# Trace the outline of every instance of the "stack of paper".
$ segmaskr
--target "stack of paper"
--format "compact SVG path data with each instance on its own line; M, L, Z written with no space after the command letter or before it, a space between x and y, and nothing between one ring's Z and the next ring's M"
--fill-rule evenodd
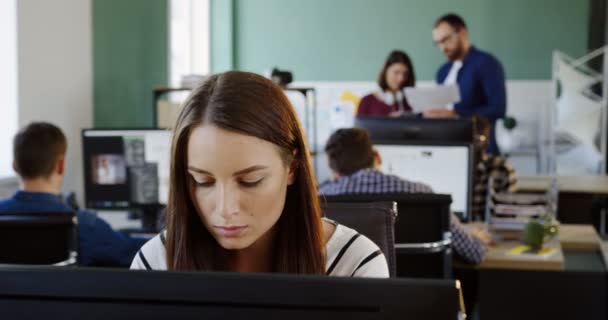
M431 109L446 108L450 105L460 101L459 87L456 85L440 85L442 86L424 87L406 87L404 93L410 105L415 113L421 113Z
M492 230L499 233L503 231L515 236L515 233L521 234L525 226L531 219L535 219L552 213L551 199L548 195L528 194L502 193L491 195L490 199L486 219L489 226Z

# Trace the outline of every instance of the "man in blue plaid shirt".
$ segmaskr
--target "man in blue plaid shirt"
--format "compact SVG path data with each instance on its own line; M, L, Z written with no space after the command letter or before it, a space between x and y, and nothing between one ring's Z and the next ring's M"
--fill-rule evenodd
M329 139L325 148L329 161L329 165L335 175L335 180L322 185L319 190L319 195L332 195L378 193L432 193L433 191L430 187L422 183L408 181L397 176L382 173L379 169L382 161L378 152L373 149L371 141L366 130L357 128L338 129ZM466 262L473 264L479 264L483 259L487 251L486 245L490 243L490 237L486 232L480 229L476 229L469 233L463 228L458 219L452 214L451 219L452 247L457 255Z

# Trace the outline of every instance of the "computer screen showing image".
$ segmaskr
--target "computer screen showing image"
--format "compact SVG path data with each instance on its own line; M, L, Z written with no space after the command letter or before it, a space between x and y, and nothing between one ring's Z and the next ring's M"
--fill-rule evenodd
M421 182L430 186L435 193L448 194L452 196L451 210L461 218L467 220L470 214L472 199L472 150L470 144L396 144L383 142L374 144L374 148L378 151L382 158L382 172L398 176L409 181Z
M166 204L168 193L169 167L171 142L171 131L159 129L85 129L82 133L84 173L85 181L85 206L89 208L104 209L125 209L141 205Z

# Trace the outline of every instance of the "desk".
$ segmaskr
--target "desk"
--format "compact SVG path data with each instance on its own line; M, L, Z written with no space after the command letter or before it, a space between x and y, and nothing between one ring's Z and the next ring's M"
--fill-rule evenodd
M546 247L556 248L556 252L547 257L539 257L520 255L512 255L507 253L507 251L522 243L511 241L498 243L490 248L484 260L479 266L479 268L493 268L510 269L533 270L564 270L564 256L558 239L554 239L545 244Z
M560 264L547 261L532 261L527 265L516 263L504 255L504 243L490 249L488 257L479 268L478 290L479 318L484 319L606 319L606 254L601 262L600 249L607 244L601 242L596 230L590 225L577 225L561 224L559 234L548 245L558 245Z
M500 242L489 248L486 258L479 267L484 268L520 269L525 270L563 270L565 265L564 262L564 251L589 252L596 252L602 248L601 240L593 226L589 225L577 225L563 224L560 227L558 236L544 245L546 246L556 248L557 252L546 258L518 256L507 254L507 251L522 243L515 241ZM465 226L466 228L470 228L482 225L481 223L472 223ZM604 253L604 259L608 259L608 253Z
M560 241L559 236L547 242L544 246L555 248L557 251L549 256L542 258L531 256L510 255L506 252L522 243L518 241L509 241L499 242L490 247L484 260L478 267L479 268L521 269L522 270L564 270L564 257ZM486 224L479 222L462 225L467 229L482 227ZM566 238L572 240L573 235ZM572 229L566 229L571 233Z
M475 268L457 264L455 274L464 276L463 290L468 311L477 301L480 319L605 319L606 277L605 268L608 264L608 243L602 243L595 229L589 225L577 225L561 224L559 235L548 244L559 247L559 254L548 261L536 259L532 261L518 259L504 252L518 243L516 242L504 242L490 248L487 257L481 265ZM599 248L604 248L603 263L599 255ZM464 228L470 228L480 224L467 224ZM590 265L589 259L594 259Z
M602 251L602 242L597 232L593 226L589 225L573 225L565 224L559 226L559 234L561 246L564 253L565 261L565 270L580 271L590 271L595 272L606 269L607 263L606 253Z
M557 176L558 188L560 192L575 193L584 193L593 194L608 195L608 176ZM517 178L517 183L516 187L518 192L544 192L549 188L552 181L552 177L544 176L522 176Z
M559 240L563 250L580 251L596 251L601 249L601 239L593 226L589 225L575 225L565 224L559 226Z

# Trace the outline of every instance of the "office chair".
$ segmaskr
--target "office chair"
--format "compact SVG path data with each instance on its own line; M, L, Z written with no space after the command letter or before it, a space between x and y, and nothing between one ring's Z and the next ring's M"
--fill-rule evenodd
M451 196L438 194L421 194L388 193L384 194L357 194L330 196L320 196L321 202L333 203L338 202L364 202L393 201L397 202L398 215L395 226L396 273L398 277L447 278L452 277L452 258L450 224L450 212Z
M0 264L37 264L63 266L76 264L77 252L77 219L74 212L40 212L16 213L0 213Z
M364 235L377 244L386 257L388 263L390 277L396 277L396 265L394 229L394 225L397 215L396 202L350 203L326 202L321 201L321 208L324 216L346 226L354 229Z

